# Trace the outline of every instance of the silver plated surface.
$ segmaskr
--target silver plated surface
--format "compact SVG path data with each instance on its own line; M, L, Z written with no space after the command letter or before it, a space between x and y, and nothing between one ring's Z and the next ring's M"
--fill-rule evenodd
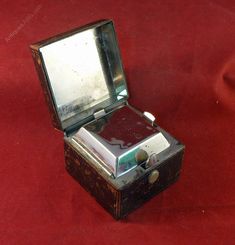
M122 108L116 110L81 127L73 137L76 141L82 144L91 152L98 157L103 164L117 177L132 169L138 165L151 159L151 164L157 163L157 154L168 148L170 144L168 142L161 132L157 130L157 128L153 126L143 117L138 114L127 106L123 106Z

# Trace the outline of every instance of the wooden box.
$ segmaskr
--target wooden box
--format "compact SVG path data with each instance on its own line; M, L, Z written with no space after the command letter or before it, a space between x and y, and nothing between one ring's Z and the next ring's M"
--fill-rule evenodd
M34 61L51 114L54 127L64 132L65 165L68 173L76 179L114 218L118 219L122 218L177 180L181 170L181 165L184 152L184 145L166 132L156 124L154 116L148 112L141 112L128 103L129 95L121 60L114 27L112 20L103 20L42 41L31 46Z

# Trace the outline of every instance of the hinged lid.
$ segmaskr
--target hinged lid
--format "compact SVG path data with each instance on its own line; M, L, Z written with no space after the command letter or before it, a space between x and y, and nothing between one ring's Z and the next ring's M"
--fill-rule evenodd
M33 52L37 51L39 56L42 71L44 75L44 81L47 85L48 91L45 92L50 94L50 99L56 115L55 119L59 121L58 128L64 130L76 124L81 124L85 121L94 118L94 113L101 110L107 111L117 106L126 101L128 97L128 93L119 50L116 38L114 26L112 21L108 20L99 22L47 40L31 46Z

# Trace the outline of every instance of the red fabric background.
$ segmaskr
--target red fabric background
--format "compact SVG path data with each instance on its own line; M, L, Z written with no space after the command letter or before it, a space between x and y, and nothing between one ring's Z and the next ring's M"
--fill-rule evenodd
M28 1L24 0L14 1L1 0L0 20L1 24L0 57L0 85L1 121L0 154L1 158L0 171L0 244L156 244L235 244L235 145L235 5L234 1L214 0L202 0L110 1L74 1ZM49 115L28 46L34 42L102 18L112 18L115 22L124 65L131 96L130 102L142 110L148 110L157 116L159 124L186 144L186 153L181 178L175 185L151 200L122 221L117 222L96 203L64 170L63 147L63 134L52 128Z

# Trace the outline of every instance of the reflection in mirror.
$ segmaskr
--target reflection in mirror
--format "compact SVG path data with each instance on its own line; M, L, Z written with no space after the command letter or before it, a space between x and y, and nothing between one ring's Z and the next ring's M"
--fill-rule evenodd
M81 120L88 116L93 114L95 110L104 108L120 100L124 100L128 97L124 74L122 68L119 52L113 27L111 23L97 27L73 34L73 35L52 43L39 49L43 58L45 68L50 84L58 114L62 123L75 115Z

